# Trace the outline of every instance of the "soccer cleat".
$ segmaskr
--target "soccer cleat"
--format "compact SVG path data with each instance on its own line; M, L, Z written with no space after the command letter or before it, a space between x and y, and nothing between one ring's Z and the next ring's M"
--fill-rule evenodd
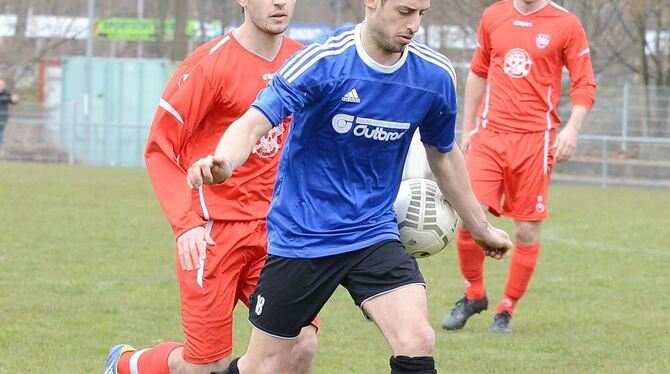
M108 355L103 374L118 374L118 362L123 353L129 352L133 352L137 350L132 347L125 344L118 344L111 348Z
M442 322L442 327L447 330L453 330L462 329L465 325L467 321L472 315L480 313L488 308L488 300L486 296L480 299L472 300L468 300L465 296L454 305L456 305L449 314L445 316Z
M507 334L512 332L511 323L511 314L506 310L502 312L495 315L493 322L491 326L491 331L495 333L502 334Z

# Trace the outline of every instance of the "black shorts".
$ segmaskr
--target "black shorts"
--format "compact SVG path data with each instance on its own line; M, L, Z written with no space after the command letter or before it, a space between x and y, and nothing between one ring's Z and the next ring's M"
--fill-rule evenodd
M426 285L415 258L406 253L401 243L397 241L385 241L360 250L319 258L289 258L269 255L260 275L256 291L250 296L249 320L254 326L267 334L282 338L294 338L298 336L302 327L309 325L340 284L346 288L357 306L361 307L366 301L374 297L411 284Z

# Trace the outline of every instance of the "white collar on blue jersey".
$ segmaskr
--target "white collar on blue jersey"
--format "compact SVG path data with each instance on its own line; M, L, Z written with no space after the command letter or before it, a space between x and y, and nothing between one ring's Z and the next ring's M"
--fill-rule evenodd
M354 31L356 49L359 56L364 62L367 65L371 68L382 73L389 74L394 72L398 70L403 65L407 58L409 51L409 45L407 45L402 54L399 60L394 64L389 66L385 65L379 63L369 56L369 55L364 49L361 40L361 28L362 24L357 24Z

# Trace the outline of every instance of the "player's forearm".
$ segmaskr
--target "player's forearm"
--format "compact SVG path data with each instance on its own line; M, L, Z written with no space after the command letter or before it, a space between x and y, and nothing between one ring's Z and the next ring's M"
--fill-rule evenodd
M242 165L246 161L254 146L260 138L268 132L272 127L267 118L258 110L251 108L228 128L217 146L214 156L217 158L222 157L229 161L234 169Z
M204 220L192 208L192 195L191 191L184 182L185 172L179 165L159 148L151 145L157 145L150 140L145 155L145 160L149 176L155 193L162 211L170 224L176 237L189 230L194 227L204 225Z
M472 191L467 172L463 156L458 146L454 145L453 151L445 154L439 152L436 148L429 146L426 147L426 152L429 164L438 185L444 197L452 206L457 212L465 227L477 236L487 221L486 216Z
M588 116L589 110L585 107L581 105L574 105L571 112L570 116L566 124L566 127L570 127L576 131L579 132L587 116Z
M480 104L485 94L487 81L486 79L479 76L472 72L469 72L467 77L465 91L463 130L464 133L468 133L475 128L477 113Z

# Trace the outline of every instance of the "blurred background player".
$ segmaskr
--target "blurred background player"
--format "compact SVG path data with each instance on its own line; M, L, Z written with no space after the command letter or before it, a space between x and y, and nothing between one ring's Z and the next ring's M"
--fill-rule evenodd
M4 80L0 80L0 147L1 149L4 139L4 132L9 116L9 104L16 104L20 101L18 95L14 94L6 90L6 83Z
M288 25L294 10L295 0L237 0L244 10L244 23L237 29L200 47L187 57L172 76L164 92L154 119L145 152L147 168L160 205L177 238L177 265L185 343L165 342L153 348L137 351L124 343L113 347L108 357L105 373L126 374L208 373L227 366L232 349L232 320L234 307L239 299L247 305L267 255L267 238L265 220L275 179L280 152L285 139L288 124L283 122L254 145L253 153L227 185L203 187L192 192L185 183L185 170L193 161L213 152L218 140L232 122L247 110L257 95L289 56L301 48L300 44L282 35ZM316 346L315 327L309 325L293 348L291 362L285 367L289 373L310 373L313 369Z
M248 111L225 133L214 154L196 162L188 171L188 182L197 189L204 183L230 183L251 152L257 139L281 125L282 119L292 113L293 119L287 147L283 153L268 219L269 253L251 302L249 319L254 327L246 354L229 365L226 374L276 374L290 353L291 341L317 314L340 284L348 290L354 302L378 327L391 348L390 366L392 373L436 373L433 355L435 335L429 323L424 279L414 258L407 254L399 241L398 226L393 208L412 135L418 127L433 172L441 191L476 237L496 254L501 255L512 246L509 236L490 225L470 188L461 151L454 144L455 120L457 111L454 69L446 57L413 40L431 0L365 0L365 22L342 30L322 44L314 44L289 59ZM356 367L348 367L347 373L362 372Z
M569 160L576 149L577 135L594 102L596 87L586 35L580 21L565 9L548 0L506 0L495 3L484 11L479 28L478 42L466 83L463 131L461 143L474 192L482 205L495 215L504 215L515 220L515 244L503 299L497 307L491 330L498 333L511 333L511 320L516 304L526 291L540 254L540 223L548 217L548 188L554 163ZM466 281L465 295L444 319L442 325L447 330L461 329L471 315L487 309L488 303L483 278L484 254L467 229L463 228L458 231L457 242L461 271ZM570 118L560 133L556 136L556 128L561 124L557 111L560 97L563 66L568 68L572 85L570 92L572 107Z

